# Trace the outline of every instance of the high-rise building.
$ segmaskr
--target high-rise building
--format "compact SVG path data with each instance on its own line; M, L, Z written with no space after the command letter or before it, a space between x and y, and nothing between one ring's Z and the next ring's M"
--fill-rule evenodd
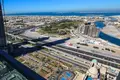
M0 17L0 49L4 49L6 45L5 30L4 27L3 17ZM0 5L0 16L2 16L2 11L1 2Z
M100 80L100 74L98 66L97 68L98 64L97 60L93 59L92 61L92 65L88 70L86 73L85 78L82 80Z
M7 46L6 45L6 40L4 26L4 24L2 12L1 2L0 5L0 80L45 80L44 78L40 76L36 73L22 64L22 63L19 62L15 59L9 54L5 52L4 51Z
M96 27L94 23L92 23L88 22L90 23L85 23L81 25L79 25L79 26L75 31L75 33L79 35L80 34L87 35L91 37L98 37L99 29L97 28Z
M89 30L90 25L89 27L89 25L85 25L85 27L84 34L87 35Z

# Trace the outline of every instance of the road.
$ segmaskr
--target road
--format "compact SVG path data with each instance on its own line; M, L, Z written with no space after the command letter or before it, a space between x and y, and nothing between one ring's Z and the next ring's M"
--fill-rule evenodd
M60 60L61 61L65 62L69 62L73 64L81 67L86 69L87 70L90 66L90 64L86 64L82 62L80 62L74 61L68 58L67 59L65 55L63 58L63 56L59 54L51 53L44 51L41 52L45 53L47 54L43 54L50 57L53 57ZM58 55L59 55L59 56L58 57Z
M120 57L119 56L115 56L103 53L97 52L93 51L95 52L89 52L82 50L68 47L59 45L57 46L63 48L74 51L88 55L96 57L102 58L106 60L118 63L120 63Z
M87 51L83 51L81 50L68 47L59 45L55 45L57 46L52 46L50 47L60 51L70 54L74 56L78 56L77 57L85 59L91 61L93 59L97 59L98 61L99 62L103 64L108 65L113 67L118 68L120 69L120 65L119 67L120 63L120 59L116 59L119 57L115 58L115 55L114 57L112 56L113 57L108 56L107 57L105 53L103 57L103 53L101 56L98 52L97 54L88 52ZM44 43L47 43L45 42L40 42L41 44L40 45Z
M103 64L108 65L113 67L118 68L120 69L119 65L118 67L119 63L116 63L102 58L98 57L96 57L84 54L84 53L77 52L63 48L53 47L51 47L57 50L59 50L63 52L65 52L74 56L76 56L80 58L84 58L83 59L91 61L93 59L97 59L98 61L99 62Z
M76 56L83 59L91 61L93 59L97 59L98 61L99 62L103 64L108 65L113 67L118 68L120 69L120 65L119 67L120 63L120 59L117 59L119 58L115 56L113 57L114 56L109 57L111 56L106 56L106 54L102 54L102 55L98 53L92 53L85 51L81 50L68 47L59 45L56 45L49 47L58 50L56 51L61 51L71 55ZM36 44L41 46L41 44L45 44L50 42L42 41L38 42L40 43L36 42L35 41Z
M7 31L8 33L15 34L20 34L26 31L27 30L34 28L37 28L45 24L46 23L41 23L40 26L37 26L25 27L18 29L11 30Z
M61 51L72 55L74 56L78 56L77 57L85 59L91 61L93 59L97 59L98 61L99 62L103 64L108 65L113 67L118 68L120 69L120 57L119 56L115 56L110 54L104 53L99 53L86 51L78 49L71 48L66 46L58 45L55 45L53 46L50 47L57 50L57 51ZM33 42L36 43L36 44L41 46L41 44L45 44L50 42L43 41L39 41L39 43L37 42ZM23 36L24 39L33 39L31 37L27 37ZM21 35L20 37L22 37Z

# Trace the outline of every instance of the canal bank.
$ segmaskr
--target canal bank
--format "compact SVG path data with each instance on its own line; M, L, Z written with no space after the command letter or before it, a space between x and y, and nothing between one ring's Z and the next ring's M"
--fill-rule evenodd
M109 42L117 45L120 46L120 39L113 36L105 33L101 31L100 31L98 35L98 37ZM96 27L102 29L103 29L105 25L104 24L104 23L100 21L96 21L98 22L95 22Z
M103 33L105 32L100 31L98 35L98 37L109 42L117 45L120 46L120 39L117 38L110 35Z

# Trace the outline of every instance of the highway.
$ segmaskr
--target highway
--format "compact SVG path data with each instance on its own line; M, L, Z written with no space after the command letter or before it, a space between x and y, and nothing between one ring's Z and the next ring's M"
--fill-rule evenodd
M93 59L97 59L98 61L99 62L103 64L108 65L113 67L118 68L120 69L120 58L115 56L113 56L106 54L108 55L101 53L100 54L98 53L92 52L94 53L91 52L78 49L72 48L66 46L58 45L52 45L54 46L50 46L50 47L59 51L61 51L71 55L76 56L80 58L85 59L91 61ZM39 41L39 44L38 42L34 42L32 41L32 45L33 43L37 44L38 47L38 45L41 46L42 44L46 44L50 42L45 41ZM31 41L29 41L31 38L29 37L30 38L26 37L26 38L25 37L24 35L23 38L26 39L29 39L28 41L31 43ZM22 37L22 36L19 36L21 37Z
M98 61L99 62L103 64L108 65L113 67L118 68L120 69L119 65L118 67L119 63L117 63L107 60L104 59L99 57L96 57L84 54L85 53L81 53L70 50L68 50L64 48L52 47L53 48L57 50L59 50L65 52L74 56L78 56L77 57L85 59L91 61L93 59L97 59Z
M14 34L18 34L22 33L27 30L34 28L38 28L34 26L31 27L25 27L24 29L24 27L20 29L9 30L8 33Z
M120 63L119 65L120 59L112 58L107 56L99 55L98 56L99 53L96 54L81 50L68 47L59 45L54 45L49 48L52 48L58 50L56 51L61 51L68 54L79 57L80 58L91 61L93 59L97 59L98 61L99 62L103 64L108 65L113 67L118 68L120 69ZM41 46L41 45L49 43L50 42L42 41L38 41L40 42L35 42L36 44ZM49 47L48 45L47 47Z
M57 45L55 46L60 48L69 50L81 53L91 56L97 57L102 59L106 60L116 63L118 63L119 65L120 61L120 56L116 56L105 53L95 52L91 52L82 50L69 47L60 45ZM49 42L43 41L41 42L46 43L47 43Z
M116 58L111 58L112 57L106 56L106 55L104 56L99 54L98 52L97 54L91 53L86 51L83 51L78 49L70 48L71 47L61 46L61 45L51 46L51 48L53 48L55 49L73 55L73 56L76 56L91 61L92 59L97 59L98 61L99 62L103 64L108 65L113 67L118 68L120 69L120 59L116 59ZM44 43L49 43L44 41L39 43L40 45ZM40 44L40 43L42 43ZM38 44L38 43L37 43ZM118 57L117 58L118 58Z
M46 53L47 54L43 54L50 57L54 57L56 59L64 62L68 62L81 67L82 68L84 68L85 70L89 70L88 69L90 66L90 64L86 64L81 61L81 62L74 61L69 58L66 58L66 56L61 56L63 55L52 53L50 53L46 51L42 51L42 53Z
M93 52L93 53L85 51L78 49L68 47L59 45L56 46L63 48L74 51L88 55L96 57L102 58L106 60L118 63L120 63L120 57L111 55L105 54L99 52L97 53Z
M26 31L27 30L34 28L37 28L45 24L43 23L41 23L40 26L37 26L25 27L18 29L11 30L7 31L8 33L17 35L22 33Z

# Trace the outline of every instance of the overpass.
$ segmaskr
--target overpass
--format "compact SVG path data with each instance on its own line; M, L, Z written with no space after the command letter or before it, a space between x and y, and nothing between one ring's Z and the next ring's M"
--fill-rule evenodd
M34 44L38 46L43 46L41 47L47 48L53 50L57 52L61 52L69 54L73 56L74 56L84 59L88 61L91 61L93 59L97 59L98 61L99 62L103 64L108 65L113 67L118 68L120 69L120 57L119 56L115 56L110 54L104 53L99 53L101 52L95 53L96 52L93 53L88 51L80 50L68 47L60 45L52 45L54 46L44 45L47 44L52 44L52 42L43 41L39 42L41 41L36 42L32 41L31 42L32 38L24 36L23 35L24 39L28 40L29 43ZM16 38L23 39L21 34L19 37Z

